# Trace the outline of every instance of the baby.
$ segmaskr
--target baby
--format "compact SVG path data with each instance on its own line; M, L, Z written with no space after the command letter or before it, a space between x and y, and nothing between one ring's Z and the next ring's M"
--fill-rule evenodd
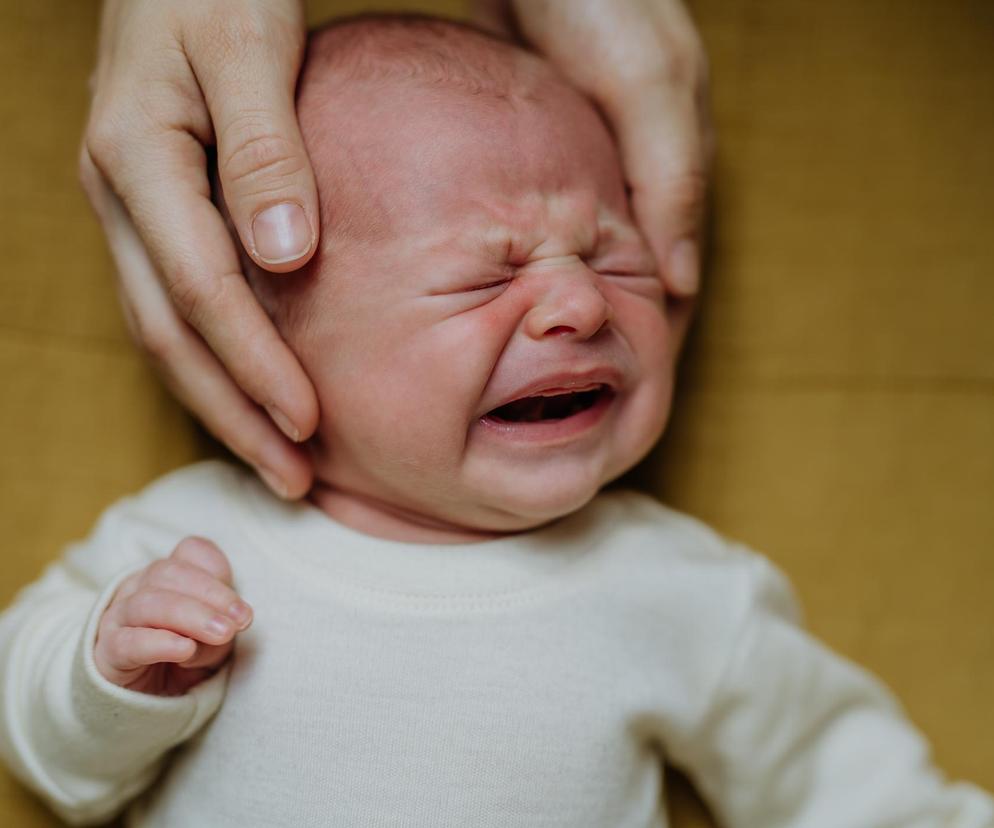
M671 401L676 350L657 266L632 220L615 145L595 109L537 57L462 25L420 18L366 17L331 25L312 37L299 91L299 118L322 193L322 248L306 270L292 277L248 273L258 296L317 387L323 417L312 446L318 483L306 504L282 503L246 471L212 461L175 472L105 512L93 533L22 591L0 621L1 749L13 771L73 824L99 822L127 806L133 826L539 826L641 828L666 825L660 769L664 757L688 772L722 824L735 827L994 826L994 801L975 786L948 783L929 765L927 745L880 683L803 633L788 584L765 559L641 494L597 491L644 457L665 427Z

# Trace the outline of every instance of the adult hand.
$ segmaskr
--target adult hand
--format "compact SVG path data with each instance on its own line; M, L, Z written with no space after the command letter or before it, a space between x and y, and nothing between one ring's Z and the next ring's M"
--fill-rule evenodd
M655 255L671 302L670 310L678 343L683 340L699 283L700 251L708 177L715 142L708 103L708 66L705 52L690 16L679 0L474 0L474 20L488 28L519 37L549 59L578 88L598 104L617 137L636 219Z
M244 282L234 244L210 196L205 147L217 146L219 177L233 225L250 256L260 267L281 274L306 264L316 248L319 224L316 188L295 115L294 92L306 40L302 0L106 0L103 10L90 118L81 149L80 178L104 229L119 272L119 293L131 333L157 365L172 391L209 429L256 469L279 495L297 498L310 488L312 473L307 454L294 443L312 435L319 409L312 384Z

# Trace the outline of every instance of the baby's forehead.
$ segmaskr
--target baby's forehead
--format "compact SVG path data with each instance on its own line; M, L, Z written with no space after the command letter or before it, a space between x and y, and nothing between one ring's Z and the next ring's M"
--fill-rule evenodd
M338 93L334 106L315 106L301 112L301 122L321 196L322 223L331 233L383 238L420 226L426 232L442 226L479 225L496 228L487 238L512 233L518 237L538 228L571 223L592 226L606 206L624 213L624 186L614 145L595 110L578 95L553 85L535 97L483 100L469 98L459 91L415 87L380 89L372 102L358 87Z
M616 200L624 188L613 142L594 108L542 59L516 46L452 21L389 15L343 21L311 36L298 94L298 116L321 196L322 237L359 235L377 240L389 237L399 222L454 220L483 206L488 213L500 212L500 204L511 204L514 215L522 216L548 196L585 192Z

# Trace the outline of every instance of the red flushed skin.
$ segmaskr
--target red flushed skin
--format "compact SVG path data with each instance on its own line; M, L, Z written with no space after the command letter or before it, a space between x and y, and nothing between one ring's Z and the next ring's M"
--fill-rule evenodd
M411 541L461 541L532 528L574 511L645 455L664 429L670 407L674 357L663 294L654 261L630 215L617 151L601 119L589 102L551 75L539 75L526 97L509 102L408 85L323 89L301 94L299 114L330 224L314 262L289 286L282 332L315 383L323 415L312 448L319 482L312 499L334 518L370 534ZM585 383L610 385L594 407L561 421L507 426L485 421L487 412L528 393ZM357 216L378 216L373 226L341 226L353 205Z

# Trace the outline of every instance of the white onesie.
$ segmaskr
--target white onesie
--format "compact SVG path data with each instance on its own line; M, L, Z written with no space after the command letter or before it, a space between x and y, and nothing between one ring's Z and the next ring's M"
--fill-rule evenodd
M989 828L994 825L994 801L972 784L948 784L929 763L927 745L880 682L803 633L787 581L769 562L694 520L635 492L602 493L584 509L543 529L484 543L430 546L381 540L349 530L310 505L281 503L249 474L228 464L208 461L176 472L107 510L89 539L72 547L0 616L0 752L16 774L73 824L100 822L126 806L131 826L271 826L367 828L646 828L665 825L661 768L663 757L687 771L719 820L730 828ZM120 580L194 534L215 540L231 562L237 591L254 607L254 624L239 636L231 663L182 697L158 698L112 685L96 671L92 657L97 622Z

